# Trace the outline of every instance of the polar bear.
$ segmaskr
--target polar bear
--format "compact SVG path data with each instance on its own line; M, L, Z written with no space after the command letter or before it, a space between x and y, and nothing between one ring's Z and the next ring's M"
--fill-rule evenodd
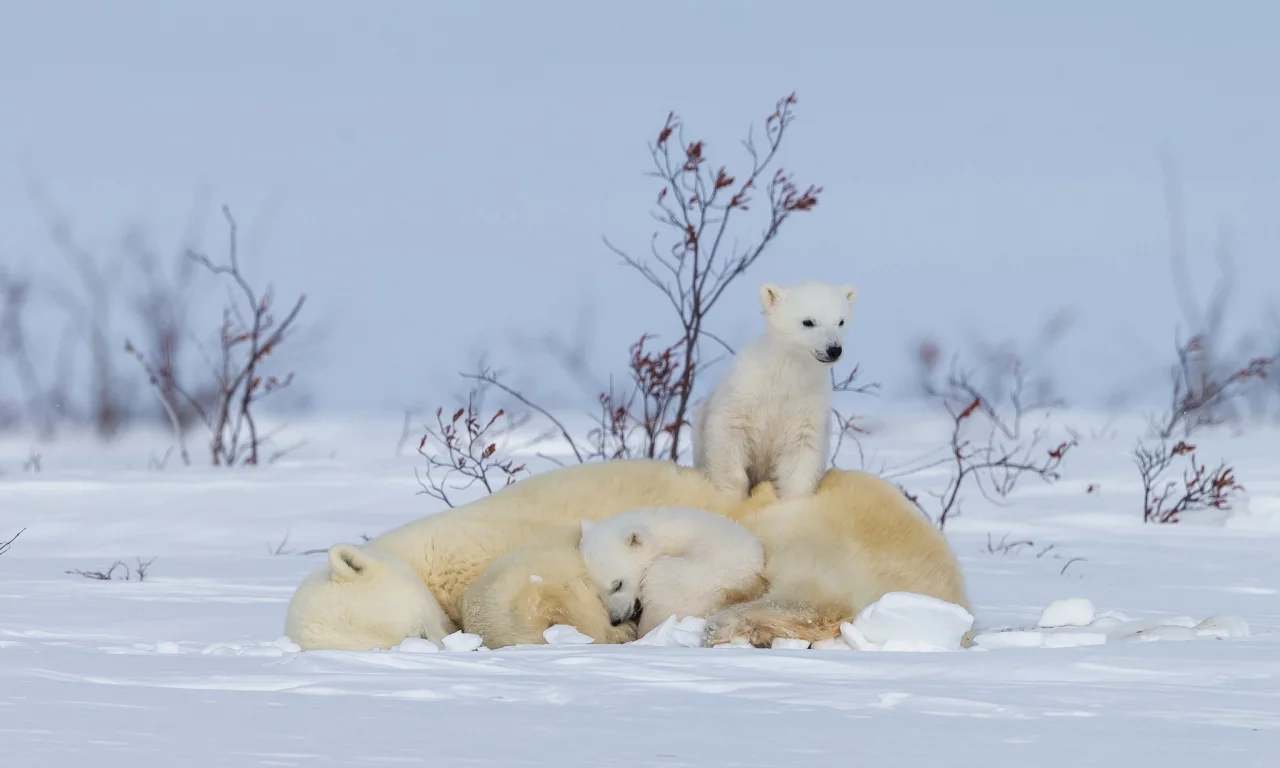
M750 488L761 481L772 480L781 499L813 493L824 472L830 450L831 366L841 358L844 337L857 289L811 281L784 287L768 284L759 289L766 325L764 333L736 354L729 368L696 414L693 439L694 465L705 472L716 487L745 499Z
M712 488L700 472L668 462L644 459L620 460L561 468L528 477L476 501L412 521L359 545L339 544L330 549L328 561L307 577L292 598L286 614L285 634L304 649L355 649L390 648L407 636L424 635L439 646L444 635L464 625L462 602L465 591L501 556L532 545L577 549L581 518L599 519L640 506L690 505L727 515L744 504ZM517 577L508 582L492 574L489 583L498 597L487 603L477 596L471 601L471 621L478 626L500 626L503 615L530 592ZM505 562L506 568L525 568L528 563L517 558ZM537 633L517 642L542 642ZM349 569L343 566L344 558L357 564ZM524 572L524 583L538 571ZM532 622L521 625L532 632ZM607 620L602 603L598 611Z
M545 630L558 624L569 624L599 644L625 643L637 639L637 630L635 621L612 621L591 580L582 556L567 538L548 540L514 550L496 559L463 594L461 601L462 623L466 630L483 638L485 647L496 649L542 637Z
M304 580L289 602L284 633L305 650L389 648L407 636L424 635L438 644L447 631L500 624L541 588L559 588L548 580L531 580L544 565L502 556L527 547L576 549L582 517L598 521L629 509L653 506L688 506L707 510L744 524L765 547L767 590L760 598L720 610L708 625L716 642L740 637L765 648L776 638L819 640L836 636L841 621L852 619L860 609L889 591L915 592L969 607L959 566L941 533L889 482L866 473L829 469L813 496L779 500L771 483L762 483L744 501L718 489L698 470L657 459L627 459L557 468L520 481L469 504L412 521L358 546L337 544L326 561ZM544 642L537 624L512 624L528 636L503 638L504 644ZM575 614L558 623L585 625L607 614L598 600L586 604L596 617ZM465 618L462 609L463 594L481 579L492 587L471 592Z
M582 519L579 549L594 587L604 603L612 624L636 621L638 634L643 636L671 615L704 617L728 605L758 598L765 591L763 546L748 529L726 517L692 507L652 507L623 512L599 522Z

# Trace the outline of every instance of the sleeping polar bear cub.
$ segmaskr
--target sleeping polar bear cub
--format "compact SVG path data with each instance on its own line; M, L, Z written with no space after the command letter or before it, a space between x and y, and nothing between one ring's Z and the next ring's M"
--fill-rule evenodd
M767 585L763 577L764 553L762 545L747 528L719 514L688 507L649 507L622 512L598 522L582 519L579 549L593 583L607 609L612 625L636 620L638 635L643 636L671 615L706 617L726 606L758 598Z

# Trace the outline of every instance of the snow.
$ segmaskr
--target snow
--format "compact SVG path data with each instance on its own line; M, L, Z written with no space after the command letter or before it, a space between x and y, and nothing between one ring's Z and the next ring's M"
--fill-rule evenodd
M558 624L548 628L542 634L547 644L552 646L583 645L593 643L594 639L580 632L574 627L562 624Z
M483 645L483 639L481 636L460 631L456 631L442 639L443 647L445 651L456 652L466 652L479 650Z
M392 457L397 421L295 422L288 429L309 444L284 462L257 470L146 469L168 444L161 433L130 435L106 451L85 437L40 446L27 439L0 440L0 539L27 528L0 562L0 766L245 766L430 764L516 766L773 765L981 766L1270 766L1280 751L1280 527L1280 440L1269 430L1200 440L1207 451L1231 457L1251 496L1243 524L1236 515L1192 520L1178 526L1143 526L1125 438L1085 439L1057 485L1026 484L1002 507L973 494L946 532L964 568L974 609L973 648L955 648L965 619L955 606L911 595L891 595L810 649L785 641L770 649L702 646L704 619L673 616L640 641L622 646L577 643L573 627L548 629L548 644L488 651L462 632L447 641L453 653L415 637L387 651L301 651L282 634L284 607L297 584L324 556L304 552L378 533L440 508L416 493L412 457ZM911 457L929 445L939 425L891 414L880 437L866 441L881 457ZM144 581L96 581L67 573L154 558ZM993 553L987 542L1007 535L1035 546ZM42 456L42 472L21 471L34 446Z
M1092 602L1086 598L1067 598L1054 601L1044 608L1036 625L1043 628L1072 627L1082 627L1088 625L1094 621L1095 610Z
M963 607L939 599L917 594L894 592L867 606L856 616L853 627L864 642L884 648L903 647L935 648L942 650L959 649L964 635L973 625L973 616Z
M676 615L671 615L640 638L626 645L635 645L698 648L702 646L706 624L705 618L697 617L684 617L677 620Z

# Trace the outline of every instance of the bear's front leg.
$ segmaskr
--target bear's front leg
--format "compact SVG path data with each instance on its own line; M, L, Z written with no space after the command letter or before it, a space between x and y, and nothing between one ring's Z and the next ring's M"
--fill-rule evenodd
M748 453L746 430L725 423L729 420L719 415L708 414L702 436L701 447L698 452L704 465L703 470L716 488L732 494L741 499L748 498L750 491L750 479L747 465Z
M789 451L779 457L776 473L777 479L776 487L779 498L784 499L814 494L826 470L828 457L822 447L822 442L814 435L795 443Z

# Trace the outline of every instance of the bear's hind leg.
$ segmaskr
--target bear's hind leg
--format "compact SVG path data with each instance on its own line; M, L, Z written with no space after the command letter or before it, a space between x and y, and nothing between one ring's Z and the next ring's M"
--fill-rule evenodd
M768 648L778 638L803 640L811 643L836 637L840 634L840 624L854 618L849 607L836 604L823 605L814 603L780 602L766 598L730 607L718 612L709 618L704 643L708 646L731 642L736 639L747 640L753 647Z

